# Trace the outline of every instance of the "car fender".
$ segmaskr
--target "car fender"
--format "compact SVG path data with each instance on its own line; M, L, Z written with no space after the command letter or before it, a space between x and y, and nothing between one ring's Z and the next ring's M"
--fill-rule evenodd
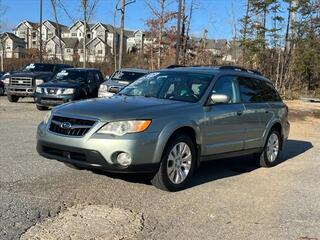
M263 141L264 145L262 146L265 146L267 139L269 133L272 128L275 124L280 124L282 129L281 130L282 134L281 138L283 138L283 131L284 131L282 122L280 121L282 120L275 118L277 119L273 119L266 125L265 130L263 134Z
M155 152L154 157L154 162L160 162L162 157L163 152L170 138L176 130L177 130L184 127L189 127L193 129L195 133L195 136L197 145L201 144L200 143L200 129L196 122L191 120L184 120L186 121L172 122L170 123L165 126L162 130L159 135Z

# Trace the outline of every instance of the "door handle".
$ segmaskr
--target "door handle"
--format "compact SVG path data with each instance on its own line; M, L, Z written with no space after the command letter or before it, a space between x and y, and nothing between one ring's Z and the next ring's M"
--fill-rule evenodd
M242 111L238 111L237 114L239 116L243 114L243 112Z
M269 112L269 110L266 110L265 113L268 114Z

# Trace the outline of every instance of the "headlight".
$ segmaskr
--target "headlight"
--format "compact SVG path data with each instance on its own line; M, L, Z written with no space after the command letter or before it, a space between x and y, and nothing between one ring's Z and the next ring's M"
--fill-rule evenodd
M98 132L99 133L110 134L118 136L122 136L128 133L135 133L142 132L148 128L151 123L151 120L133 120L131 121L121 121L111 122L102 127Z
M10 80L10 78L6 78L2 81L6 84L9 84Z
M37 86L38 85L39 85L43 83L44 81L41 79L36 79L35 81Z
M49 111L45 116L43 122L45 123L43 124L47 124L51 116L51 111Z
M105 84L101 84L99 90L102 91L107 91L108 90L108 86Z
M36 87L36 93L42 93L42 88L40 87Z
M74 89L72 88L66 88L65 90L64 88L63 94L73 94L74 93Z

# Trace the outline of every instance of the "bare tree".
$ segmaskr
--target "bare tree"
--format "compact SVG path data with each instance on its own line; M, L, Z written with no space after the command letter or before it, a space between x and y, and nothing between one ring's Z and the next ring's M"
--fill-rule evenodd
M163 36L164 26L167 21L172 18L172 13L167 13L165 12L166 4L165 6L166 0L156 0L156 1L158 4L159 9L156 8L151 0L145 0L146 5L147 5L154 17L156 22L158 23L158 54L157 67L159 68L161 67L162 57L162 44Z
M1 50L1 57L0 55L1 61L1 71L4 71L4 65L5 49L5 36L3 33L0 37L0 42ZM6 7L3 5L2 0L0 0L0 32L3 32L3 28L4 22L2 17L5 15L6 11Z
M120 38L119 55L119 68L123 67L122 66L124 42L124 26L125 10L126 6L135 2L137 1L135 0L121 0L121 7L118 6L119 5L119 1L118 0L117 8L121 13L120 20Z
M98 1L99 0L81 0L81 5L83 13L83 22L84 26L83 37L83 65L84 69L86 67L87 57L87 51L86 47L87 41L87 33L88 23L90 20L97 5Z
M40 50L40 54L39 59L41 64L43 60L43 48L42 33L42 0L40 0L40 24L39 22L40 26L40 36L39 40Z
M176 51L175 60L175 64L179 64L180 49L181 35L181 26L182 10L182 0L178 0L178 7L177 20L177 24L176 41Z
M60 25L58 20L57 9L57 0L49 0L51 1L51 5L53 13L54 16L57 29L57 33L59 38L59 46L61 57L61 61L64 62L64 54L61 36L61 30Z

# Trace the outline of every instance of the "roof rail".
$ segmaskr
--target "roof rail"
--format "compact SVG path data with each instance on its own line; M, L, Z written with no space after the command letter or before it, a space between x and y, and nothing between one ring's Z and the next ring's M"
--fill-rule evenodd
M219 69L233 70L238 71L242 71L256 74L261 75L262 75L262 73L256 70L248 69L242 67L230 65L226 65L224 66L220 66Z

